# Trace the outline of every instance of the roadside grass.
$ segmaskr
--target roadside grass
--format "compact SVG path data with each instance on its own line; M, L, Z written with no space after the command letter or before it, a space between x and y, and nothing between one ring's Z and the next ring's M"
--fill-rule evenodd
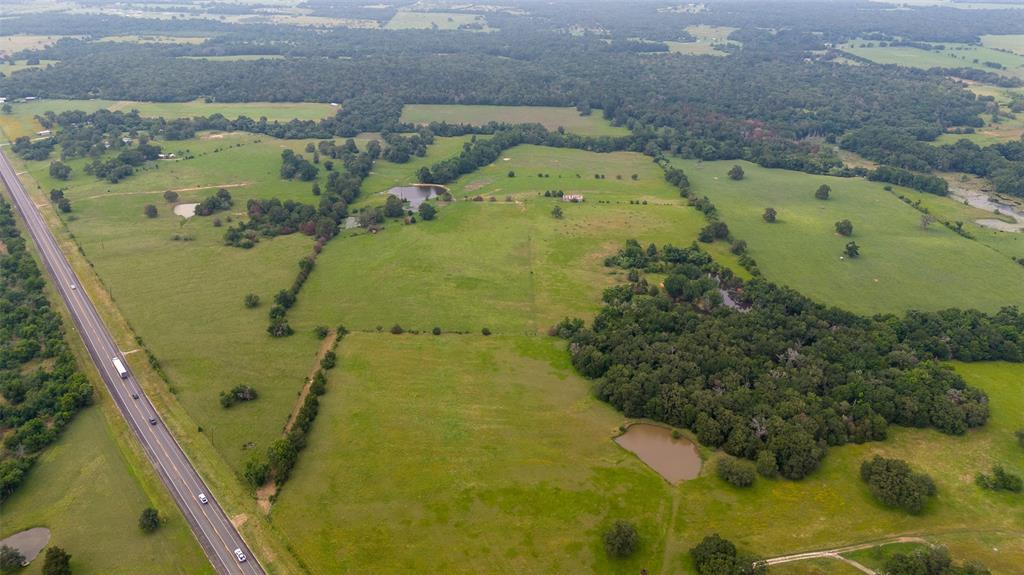
M921 214L884 189L882 184L859 179L818 176L782 170L772 170L739 161L747 175L742 181L731 181L725 174L735 162L702 162L673 159L673 164L685 170L698 196L708 195L736 237L746 240L765 277L777 283L788 285L819 301L864 314L902 311L908 309L936 310L950 307L975 308L992 312L1006 305L1024 305L1024 268L982 242L965 239L937 223L922 231L920 224ZM834 232L834 222L846 218L852 221L855 229L851 239L840 236ZM858 259L840 259L846 242L855 240L862 250ZM832 188L832 198L826 202L814 199L814 191L825 182ZM766 224L761 216L767 206L778 210L778 223ZM911 190L895 187L896 194L912 195Z
M399 10L383 28L392 30L413 29L424 29L455 30L464 25L478 25L482 27L479 31L491 31L484 16L472 14L447 12L423 12Z
M408 104L403 107L401 120L408 123L425 124L432 122L440 122L482 125L492 121L508 123L540 123L552 131L562 126L568 132L589 136L620 136L629 135L629 128L612 126L601 114L601 110L593 110L589 116L583 116L571 107L521 106L418 104Z
M934 67L956 68L963 67L972 68L1013 77L1024 77L1024 56L993 49L988 47L954 43L944 43L945 50L924 50L917 48L902 46L879 46L877 42L868 42L860 38L839 46L839 49L880 64L894 64L907 67L928 69ZM985 66L984 62L992 62L1002 65L1003 70ZM861 46L864 44L873 44L870 46Z
M185 520L166 493L161 493L156 504L139 486L139 472L128 463L109 435L101 408L94 406L80 412L55 444L46 449L17 492L4 503L1 535L5 537L28 528L42 526L51 529L50 546L61 546L72 555L72 567L76 574L134 574L144 565L147 573L170 574L214 573L212 568L193 537ZM147 535L138 528L138 518L144 508L156 506L166 521L156 533ZM43 554L19 574L42 574ZM104 395L102 403L110 402ZM172 557L173 561L159 560Z
M170 103L98 100L40 100L12 104L13 115L0 114L0 133L9 142L21 136L33 136L43 128L35 119L35 115L41 115L48 111L59 112L73 110L91 112L102 109L129 111L136 108L143 116L172 119L197 116L206 116L218 113L232 119L244 115L257 120L261 117L284 122L294 119L317 120L333 115L339 109L328 104L314 103L287 103L265 102L233 103L207 103L200 100ZM8 68L0 65L0 72ZM173 142L167 142L166 146L172 146Z

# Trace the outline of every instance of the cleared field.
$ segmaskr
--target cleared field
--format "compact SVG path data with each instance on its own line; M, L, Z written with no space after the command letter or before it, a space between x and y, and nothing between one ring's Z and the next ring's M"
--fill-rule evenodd
M669 47L671 53L677 53L693 55L706 55L725 56L729 54L715 48L715 44L739 44L739 42L727 40L728 36L738 28L723 26L697 25L687 26L686 30L697 39L693 42L675 42L671 41L665 42Z
M145 493L139 483L137 470L131 468L109 434L100 407L90 407L79 414L65 430L58 442L45 451L19 490L4 503L0 538L31 527L44 526L51 530L50 544L62 547L72 555L72 566L76 574L135 574L143 564L147 573L168 574L213 574L212 569L190 532L186 522L164 493L158 494L156 506L167 520L156 534L146 535L138 527L138 518L143 509L154 505L152 494ZM41 574L43 560L42 555L20 574ZM174 561L154 560L173 556Z
M102 37L98 41L101 42L116 42L145 44L149 43L156 44L200 44L206 41L209 37L185 36L153 35L114 35Z
M281 55L269 55L251 54L249 55L236 55L214 56L183 56L184 59L204 60L215 61L245 61L268 60L282 59L285 57Z
M765 169L749 163L741 163L747 175L742 181L731 181L726 174L733 162L697 162L680 160L673 162L687 172L696 194L710 196L735 236L746 240L767 279L790 286L819 301L862 313L897 312L912 308L929 310L957 307L994 311L1005 305L1024 304L1024 268L983 243L964 239L937 223L922 231L918 212L884 190L882 183ZM854 224L854 235L848 239L834 233L834 222L849 218ZM861 256L854 260L839 259L846 243L852 239L861 247ZM813 198L814 190L824 183L832 187L832 200L822 201ZM760 217L767 206L778 210L778 223L768 224ZM896 193L911 195L912 191L896 187Z
M306 141L280 141L248 134L228 134L220 138L168 143L168 151L190 151L196 159L163 162L114 186L82 173L83 159L71 161L75 176L63 185L48 178L46 162L30 163L30 172L44 189L64 185L75 210L66 222L122 312L164 365L179 400L228 463L239 471L253 448L261 449L276 438L312 364L319 343L311 332L275 340L266 334L267 312L275 292L292 284L298 260L312 250L309 237L292 236L261 243L257 249L243 250L222 245L223 229L212 226L211 218L183 219L173 214L161 194L166 189L182 189L179 202L197 202L214 192L217 185L229 185L235 202L233 217L239 217L248 198L278 198L311 201L310 184L279 179L280 152L285 146L301 151ZM225 411L218 403L218 393L243 383L256 387L260 399ZM264 303L254 311L243 308L242 299L248 292L259 294ZM160 216L152 220L143 216L143 206L150 203L157 204ZM143 354L132 354L128 361L146 363ZM191 237L193 241L172 241L174 234ZM185 191L199 186L209 189Z
M26 59L21 59L23 60L9 61L5 65L0 65L0 73L7 75L29 69L45 68L51 65L57 64L59 60L40 60L38 64L28 64Z
M456 30L463 26L469 26L478 31L491 31L484 16L472 14L443 12L419 12L399 10L386 25L384 29L425 29Z
M1008 50L1024 56L1024 35L1019 34L1017 35L984 35L980 37L983 45L990 48L1002 50Z
M944 67L948 68L967 67L1017 77L1024 77L1024 56L1005 52L986 47L952 43L944 44L945 50L926 50L902 46L879 46L877 42L868 42L861 40L855 40L838 47L842 50L880 64L895 64L908 67L921 68ZM992 62L1002 65L1004 69L998 69L986 66L984 62Z
M32 35L19 34L15 35L6 35L0 36L0 56L11 54L24 50L30 50L43 48L56 42L66 36L54 35Z
M336 113L338 107L317 103L273 103L269 102L247 103L208 103L200 100L174 103L97 100L40 100L13 104L13 115L0 114L0 133L9 142L21 136L32 135L42 129L34 117L49 111L81 110L90 112L101 109L121 110L125 111L136 109L144 116L164 117L169 119L219 113L231 119L243 115L256 119L267 116L268 120L288 121L292 119L317 120Z
M408 123L425 124L432 122L442 122L481 125L491 122L520 123L539 123L552 130L562 127L569 132L590 136L610 136L629 135L629 128L613 126L601 116L600 110L594 110L590 116L582 116L574 108L566 107L460 105L409 104L403 107L401 120Z

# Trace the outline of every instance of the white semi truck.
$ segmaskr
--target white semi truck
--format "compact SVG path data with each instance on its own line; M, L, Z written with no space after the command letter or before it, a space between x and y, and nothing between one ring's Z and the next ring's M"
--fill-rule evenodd
M112 362L117 371L119 375L122 379L127 379L128 373L124 365L120 360L121 359L114 357L116 358L112 358Z

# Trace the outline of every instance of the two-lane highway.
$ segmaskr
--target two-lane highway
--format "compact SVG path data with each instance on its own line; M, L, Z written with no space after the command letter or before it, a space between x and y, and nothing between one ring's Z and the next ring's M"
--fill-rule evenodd
M16 208L23 218L57 290L68 307L71 316L111 396L184 515L197 539L218 573L260 575L265 572L165 425L133 375L127 370L123 378L112 361L116 358L127 367L127 362L100 318L34 203L22 185L6 156L0 151L0 173ZM241 562L236 555L236 550L247 558ZM173 558L154 558L163 561L173 561ZM200 495L204 495L208 503L201 502Z

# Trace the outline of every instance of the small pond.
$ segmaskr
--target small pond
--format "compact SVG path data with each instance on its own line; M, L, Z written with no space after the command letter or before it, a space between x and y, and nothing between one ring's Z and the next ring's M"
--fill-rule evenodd
M674 438L670 429L654 425L639 423L630 426L625 433L613 440L622 447L635 454L646 464L672 484L698 477L702 463L697 447L686 437Z
M174 214L182 217L189 218L194 217L196 208L200 204L196 203L182 203L174 206L173 211Z
M411 209L416 210L426 200L437 197L447 191L443 186L425 185L418 185L395 187L388 190L388 194L396 196L408 202Z
M26 562L30 562L35 559L42 549L46 547L50 539L50 530L42 527L36 527L10 535L9 537L0 540L0 546L8 546L16 549L21 552L24 557Z

